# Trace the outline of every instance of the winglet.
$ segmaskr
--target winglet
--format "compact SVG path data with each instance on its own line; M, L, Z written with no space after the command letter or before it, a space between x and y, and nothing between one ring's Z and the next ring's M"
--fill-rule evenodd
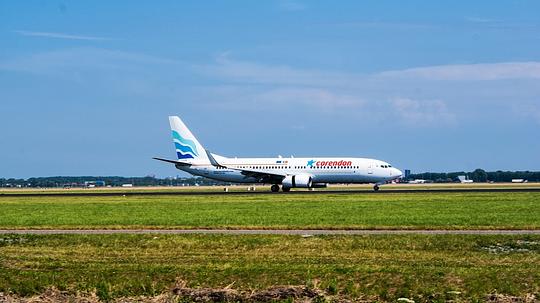
M213 166L222 168L226 168L226 167L218 163L211 153L207 150L205 150L205 151L210 162Z

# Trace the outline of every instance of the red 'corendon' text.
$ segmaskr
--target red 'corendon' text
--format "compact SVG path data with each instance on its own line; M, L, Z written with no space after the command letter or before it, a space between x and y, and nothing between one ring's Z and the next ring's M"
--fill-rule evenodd
M328 166L352 166L352 161L347 161L342 160L338 161L317 161L315 164L315 166L323 166L321 167Z

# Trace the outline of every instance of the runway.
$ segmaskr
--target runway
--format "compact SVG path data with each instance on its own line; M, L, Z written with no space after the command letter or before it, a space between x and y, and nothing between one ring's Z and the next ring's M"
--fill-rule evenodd
M235 230L231 229L120 229L116 230L110 229L90 229L86 230L78 229L28 229L24 230L0 230L0 234L21 234L44 235L66 234L85 235L133 234L173 234L177 235L196 234L242 235L297 235L306 236L329 235L399 235L408 234L431 235L540 235L540 230L442 230L344 230L322 229L313 230L305 229L293 229L289 230L279 229L262 229L258 230L252 229L239 229Z
M423 189L416 188L412 189L382 189L376 192L370 189L350 190L324 190L302 191L280 192L275 193L268 191L231 191L227 192L223 191L188 191L184 190L172 191L115 191L113 192L104 190L100 191L82 192L20 192L14 193L4 192L0 193L0 197L31 197L50 196L48 197L75 196L178 196L201 195L309 195L332 194L396 194L419 193L467 193L498 192L502 193L513 192L540 192L540 187L525 187L521 188L451 188Z

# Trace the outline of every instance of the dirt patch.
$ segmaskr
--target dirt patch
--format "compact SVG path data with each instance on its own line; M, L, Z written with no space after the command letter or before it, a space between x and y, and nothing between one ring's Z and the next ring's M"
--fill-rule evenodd
M63 302L86 303L96 303L100 302L100 300L95 293L85 294L74 294L60 291L55 288L50 288L41 294L31 297L20 297L16 295L5 294L0 292L0 303L54 303L58 302L65 303Z
M274 287L264 290L247 292L249 291L240 291L232 289L207 289L205 288L197 289L177 287L172 292L179 297L198 302L267 302L287 300L293 300L299 302L326 301L328 297L323 291L316 289L312 289L302 286L284 286L280 287Z
M295 302L351 302L343 298L329 296L321 290L309 288L304 286L293 286L273 287L268 289L256 291L243 291L227 288L220 289L204 288L191 288L180 286L176 286L168 292L157 296L147 297L148 296L118 298L110 300L108 302L125 303L131 302L148 303L191 302L271 302L289 300ZM97 303L104 302L97 296L95 292L86 294L75 294L51 288L47 290L42 294L30 297L22 297L15 295L0 293L0 303L75 303Z
M281 286L255 291L243 291L227 288L218 289L206 288L189 288L181 286L177 286L167 292L156 296L146 296L118 298L106 301L100 299L95 292L89 293L75 293L60 291L52 287L39 295L28 297L21 297L16 295L0 293L0 303L100 303L104 302L125 303L162 303L185 302L282 302L284 301L309 303L312 302L334 302L338 303L353 302L386 302L377 297L349 299L338 295L331 295L319 289L302 286ZM492 303L536 303L540 301L534 294L528 294L523 297L519 297L500 294L490 294L485 297L485 302ZM466 298L458 302L467 302ZM399 301L405 301L402 297Z
M523 297L519 297L500 294L491 294L486 297L486 302L493 303L535 303L540 302L540 298L538 298L533 294L528 294Z

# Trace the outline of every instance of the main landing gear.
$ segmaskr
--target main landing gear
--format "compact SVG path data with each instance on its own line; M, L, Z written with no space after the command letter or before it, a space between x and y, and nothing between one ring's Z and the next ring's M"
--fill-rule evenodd
M275 184L273 185L272 185L270 189L271 189L272 192L279 192L279 185Z
M280 188L280 186L276 184L275 184L270 187L272 188L270 188L272 192L279 192ZM281 190L284 192L288 192L292 189L289 187L283 187L282 185Z

